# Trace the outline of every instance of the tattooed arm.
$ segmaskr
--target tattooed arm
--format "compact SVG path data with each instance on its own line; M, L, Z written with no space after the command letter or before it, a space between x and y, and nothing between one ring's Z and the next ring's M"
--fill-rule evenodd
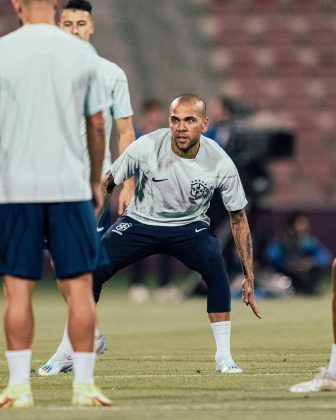
M254 284L253 261L253 253L252 240L245 210L234 211L236 212L230 212L230 218L231 228L236 246L243 268L245 278L242 285L242 299L245 304L251 306L251 308L257 317L261 318L259 310L255 302L253 291Z
M102 178L100 186L101 186L101 188L103 199L103 204L97 213L97 220L99 219L103 212L106 206L109 202L111 197L111 195L115 186L114 179L110 171L108 171Z

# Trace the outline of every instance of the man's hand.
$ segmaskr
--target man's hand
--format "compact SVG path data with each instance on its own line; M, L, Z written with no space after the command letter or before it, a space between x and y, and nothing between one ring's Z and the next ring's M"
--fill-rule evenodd
M130 180L125 181L119 195L118 206L118 215L122 215L125 211L126 207L130 202L133 197L134 193L135 186L134 181L133 179L128 179Z
M92 195L92 199L96 218L98 219L98 218L102 212L104 207L104 201L100 183L91 183Z
M245 278L245 279L242 284L242 299L244 303L248 306L249 305L256 316L261 319L261 316L260 311L255 301L255 300L253 292L252 283Z

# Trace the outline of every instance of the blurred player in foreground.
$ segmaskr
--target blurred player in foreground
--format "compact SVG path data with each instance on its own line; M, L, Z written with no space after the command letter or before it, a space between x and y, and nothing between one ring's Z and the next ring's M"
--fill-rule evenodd
M332 305L333 329L334 341L331 348L331 356L328 368L322 368L311 381L296 384L289 389L293 393L305 393L327 391L332 390L336 390L336 258L332 265L332 284L333 294Z
M110 401L95 387L93 375L96 355L94 351L94 332L96 321L96 309L92 294L92 271L101 265L100 242L96 230L96 224L92 199L96 210L103 204L100 183L105 146L105 136L103 112L106 102L95 51L90 45L70 36L55 26L55 11L59 4L59 0L11 0L23 27L0 39L0 272L4 277L4 325L7 343L6 355L9 368L9 386L0 394L0 408L33 406L33 400L30 383L31 350L34 326L31 296L36 280L41 277L44 239L48 240L60 289L68 304L68 324L70 338L74 349L73 358L74 368L73 405L111 405ZM87 142L82 141L80 122L85 115L88 137ZM88 147L91 164L88 168L85 152Z
M170 129L164 128L143 136L131 145L112 165L109 173L105 175L102 184L106 204L115 185L120 184L139 171L140 176L136 186L135 196L128 207L125 215L109 228L102 239L110 258L110 266L106 269L98 270L94 276L94 296L98 303L103 283L119 270L143 258L156 254L163 253L175 257L203 276L208 288L208 300L207 309L217 346L216 359L216 371L222 373L241 373L242 369L238 367L231 356L230 345L231 324L230 320L231 302L229 282L219 241L209 228L209 220L206 214L214 189L219 187L225 206L229 213L232 231L245 274L245 279L242 285L243 302L251 307L256 316L260 318L260 313L254 299L253 288L254 284L252 242L248 223L244 209L247 203L236 167L224 151L213 141L201 135L207 130L208 122L205 102L196 95L186 94L175 99L171 104L169 120Z
M108 108L104 111L106 136L106 146L103 167L104 174L108 171L111 165L110 139L114 118L119 138L119 153L121 154L131 142L135 141L135 134L133 126L132 117L133 113L131 105L128 83L127 78L123 70L115 64L99 56L98 63L101 72L108 101ZM90 2L83 0L70 0L62 9L60 13L59 25L63 30L76 36L85 41L89 42L90 38L94 31L94 24L91 13L92 9ZM72 354L73 350L68 335L67 328L65 328L63 339L56 353L38 370L41 376L58 374L60 371L65 372L72 369ZM124 184L119 196L119 203L118 214L124 213L125 205L129 203L134 194L134 180L129 178ZM108 206L99 221L97 230L102 235L111 224L109 207ZM106 339L96 328L95 337L95 349L97 354L103 354L106 348ZM84 123L82 130L82 136L86 138L86 128Z

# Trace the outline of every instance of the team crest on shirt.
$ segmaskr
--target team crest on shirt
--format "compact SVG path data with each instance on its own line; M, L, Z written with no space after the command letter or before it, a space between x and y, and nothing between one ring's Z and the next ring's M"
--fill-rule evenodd
M133 225L131 224L133 223L121 223L115 227L116 230L120 232L122 232L126 230Z
M122 232L126 231L126 230L132 226L132 223L127 223L121 222L123 223L119 223L113 230L112 228L112 232L116 233L121 236L122 236Z
M212 188L208 186L207 182L203 181L198 179L199 180L194 180L191 182L190 193L190 194L193 199L197 199L203 196L208 194L211 190Z

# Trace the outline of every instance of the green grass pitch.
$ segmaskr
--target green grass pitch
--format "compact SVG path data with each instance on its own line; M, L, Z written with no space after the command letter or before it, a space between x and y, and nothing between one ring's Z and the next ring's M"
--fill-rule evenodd
M39 378L35 371L53 352L62 334L65 316L65 306L55 289L42 286L35 294L36 333L33 351L32 379L35 401L35 409L23 410L5 410L0 413L0 419L51 420L102 419L135 420L152 419L196 420L233 419L286 419L336 419L336 394L332 392L306 395L290 394L287 390L292 384L311 378L319 366L326 365L330 354L331 332L330 295L312 299L292 299L260 301L263 319L259 320L240 302L233 302L232 323L232 352L236 361L244 370L244 374L227 376L215 374L213 359L215 344L205 311L205 299L188 300L178 304L152 302L142 305L130 304L124 290L107 287L99 305L100 327L109 340L109 350L97 360L96 373L97 383L115 403L112 408L74 409L70 406L72 374L66 374L53 378ZM7 369L4 357L4 339L1 333L0 386L4 387L7 382Z

